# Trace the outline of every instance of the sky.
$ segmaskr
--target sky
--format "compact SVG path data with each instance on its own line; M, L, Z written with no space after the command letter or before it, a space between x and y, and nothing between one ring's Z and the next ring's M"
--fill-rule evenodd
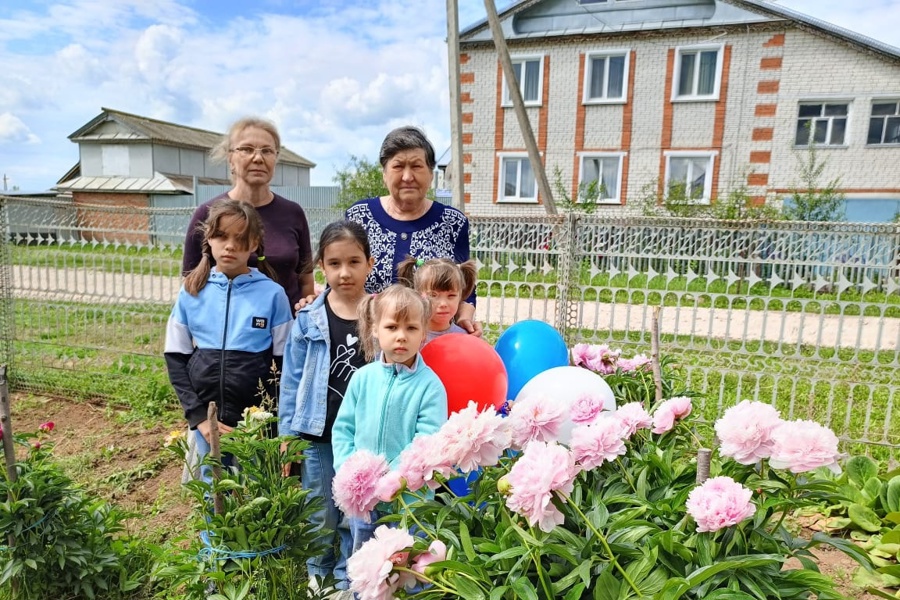
M78 161L77 145L67 137L98 114L105 107L223 133L236 118L253 113L272 119L278 126L285 146L318 164L311 175L311 185L331 185L335 171L347 165L351 154L375 160L384 135L394 127L410 123L424 128L440 155L449 145L449 100L447 86L446 9L445 0L256 0L33 0L0 2L0 171L9 189L40 191L48 189ZM779 4L895 45L900 24L900 0L778 0ZM459 20L463 28L484 19L484 0L459 0ZM511 2L498 0L500 10Z

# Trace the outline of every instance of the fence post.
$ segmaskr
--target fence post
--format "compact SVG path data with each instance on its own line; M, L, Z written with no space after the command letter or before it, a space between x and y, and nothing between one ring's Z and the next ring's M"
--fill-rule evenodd
M5 463L9 484L16 482L17 478L16 462L11 415L11 408L6 374L7 368L5 364L0 366L0 427L2 427L2 441ZM7 542L9 548L13 548L15 544L15 536L10 532ZM13 580L13 598L18 585L17 581Z
M578 292L580 288L578 278L578 262L573 260L575 244L578 233L579 216L571 212L567 212L560 224L560 228L557 235L558 271L555 327L563 337L567 346L572 346L580 337L578 332L579 320L579 303Z
M0 363L4 364L11 373L14 369L12 352L15 320L13 309L12 276L12 255L10 247L12 242L10 235L9 218L9 198L0 195L0 231L4 237L0 243Z
M214 487L221 480L222 472L221 462L220 437L217 416L217 406L215 402L210 402L208 409L208 420L210 427L210 455L213 460L212 477ZM213 495L214 503L214 514L218 515L224 513L224 501L220 491L215 491Z

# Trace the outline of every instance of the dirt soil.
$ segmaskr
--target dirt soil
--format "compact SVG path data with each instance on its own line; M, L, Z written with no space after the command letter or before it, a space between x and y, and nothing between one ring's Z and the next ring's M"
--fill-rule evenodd
M187 520L191 510L191 502L181 488L182 465L174 454L164 447L164 440L171 430L183 427L156 425L148 428L145 420L128 422L126 409L115 409L106 404L13 394L11 400L13 428L18 432L35 431L40 424L51 420L55 426L50 438L55 445L53 452L71 477L86 487L134 516L128 520L128 527L134 534L148 534L156 540L179 536L188 531Z
M123 420L128 411L114 409L103 403L74 402L64 399L14 395L12 401L14 427L20 431L34 431L42 422L53 421L55 426L52 438L55 443L54 455L65 464L72 477L124 509L138 514L128 522L133 533L150 535L156 540L182 536L189 529L187 521L191 510L191 502L181 489L182 466L174 454L165 449L163 443L170 431L181 427L157 425L148 429L144 423ZM854 585L851 580L858 566L851 558L836 550L823 548L815 550L822 572L834 577L843 593L852 598L863 600L877 600L875 596ZM802 537L808 538L818 528L813 520L804 519ZM800 566L789 563L790 568Z

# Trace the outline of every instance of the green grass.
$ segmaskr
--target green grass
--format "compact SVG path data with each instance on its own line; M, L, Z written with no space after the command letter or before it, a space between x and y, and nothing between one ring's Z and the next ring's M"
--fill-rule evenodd
M13 265L62 269L72 269L85 268L114 273L165 276L177 277L181 275L182 248L177 246L168 249L151 247L123 246L93 246L89 244L63 244L50 246L9 245Z

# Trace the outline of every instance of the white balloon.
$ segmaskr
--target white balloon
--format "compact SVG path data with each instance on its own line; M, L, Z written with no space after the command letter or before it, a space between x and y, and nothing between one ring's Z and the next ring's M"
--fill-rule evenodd
M569 444L574 424L569 414L572 403L585 397L601 401L603 411L615 411L616 407L613 391L601 376L585 368L572 366L553 367L540 373L527 382L518 393L515 400L517 401L530 396L538 395L547 397L564 405L566 414L559 433L559 443Z

